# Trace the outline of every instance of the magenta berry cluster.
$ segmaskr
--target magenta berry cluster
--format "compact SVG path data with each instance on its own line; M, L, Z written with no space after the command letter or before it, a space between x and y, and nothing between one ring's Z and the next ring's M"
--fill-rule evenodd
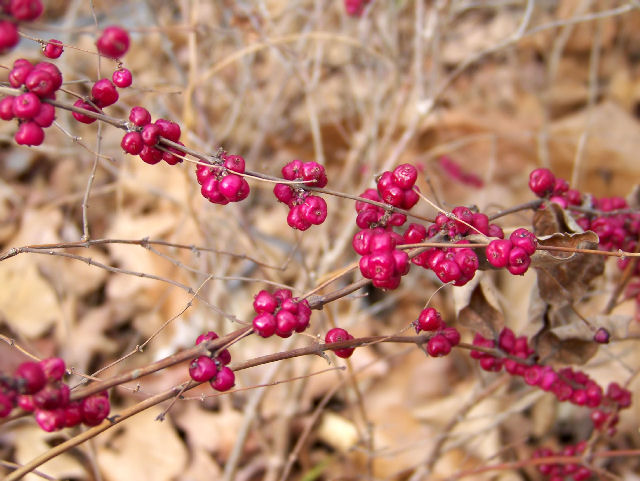
M504 327L500 332L497 340L488 339L477 333L474 338L473 345L488 348L497 349L509 357L499 357L492 354L476 350L471 350L471 357L479 361L480 367L486 371L499 372L503 367L509 374L522 377L526 384L537 387L545 391L553 393L560 402L566 401L578 406L586 406L593 409L591 416L596 429L600 429L610 414L631 406L631 393L616 383L611 383L605 395L602 388L585 373L581 371L575 371L569 367L557 370L549 366L533 363L534 350L530 347L526 336L516 337L512 330ZM614 423L610 422L607 426L611 428Z
M418 174L417 170L412 164L401 164L392 171L387 171L378 177L377 182L377 191L384 202L398 208L409 210L418 202L419 196L414 189Z
M98 50L102 55L113 58L120 58L128 51L130 44L130 40L128 32L124 29L116 25L112 25L105 28L102 32L96 43Z
M225 205L231 202L238 202L247 198L250 192L250 187L245 178L237 174L243 174L245 171L245 161L243 157L238 155L229 155L224 152L221 156L221 164L217 165L198 165L196 169L196 176L198 181L201 186L201 195L211 202L216 204Z
M45 101L49 99L55 99L55 93L62 84L62 74L56 66L48 62L41 62L35 65L25 59L16 59L9 74L9 82L12 87L26 89L23 93L17 96L7 96L0 100L0 119L8 121L18 119L18 129L14 137L17 144L35 146L43 142L45 134L43 129L51 126L55 119L55 107Z
M310 320L311 310L308 301L304 299L293 298L290 289L279 289L271 293L265 290L261 290L254 298L253 307L256 314L252 322L254 331L262 337L266 338L275 334L283 338L290 337L294 331L300 333L307 329Z
M344 329L342 328L332 328L326 333L325 338L325 343L330 344L338 342L347 341L355 338ZM342 348L338 349L333 349L333 351L336 355L341 358L349 358L354 352L355 348Z
M355 251L362 256L359 262L360 273L367 279L371 279L374 286L384 289L394 289L398 287L402 276L408 274L410 266L408 253L395 247L403 238L393 231L388 231L380 227L372 229L362 229L353 236L352 245Z
M289 208L287 222L290 227L299 230L304 231L313 225L321 225L327 217L327 206L325 201L320 197L309 193L304 187L309 186L322 188L326 186L328 181L324 167L316 162L305 162L295 159L284 166L281 171L284 179L291 181L305 181L307 182L294 185L286 184L277 184L274 188L274 194L279 202L286 204Z
M7 417L16 406L27 412L33 412L36 421L43 430L50 432L82 424L93 426L100 424L108 415L110 410L110 405L106 391L92 395L77 401L70 401L70 387L62 380L65 373L65 362L60 358L50 358L37 362L28 361L19 365L13 376L0 375L0 417Z
M356 225L362 229L370 229L378 227L383 227L391 230L393 226L402 226L406 222L407 218L404 214L397 212L392 212L382 207L363 201L356 201L355 208L357 213L356 220ZM376 189L366 189L360 196L360 197L382 203L383 201Z
M29 22L37 19L43 13L43 5L41 0L5 0L0 3L0 11L4 14L0 20L0 54L4 53L17 45L19 41L19 36L17 27L17 23L23 21Z
M573 463L564 464L553 463L537 465L539 473L549 478L549 481L586 481L591 477L592 473L590 469L584 466ZM562 457L572 457L583 454L587 447L587 443L583 441L573 445L569 445L562 449L557 451L547 448L540 448L533 453L533 458Z
M417 320L413 323L415 327L416 333L423 332L433 332L434 334L427 342L426 348L429 355L433 357L440 357L445 356L451 352L452 347L457 346L460 342L461 337L459 332L456 328L447 326L440 314L435 308L430 307L422 310L419 315Z
M231 389L235 384L235 373L227 366L231 361L231 356L228 350L225 349L217 353L215 357L203 355L192 360L189 366L189 373L192 380L199 383L209 382L212 388L221 392ZM200 335L196 340L196 345L219 338L218 334L213 331L208 332Z
M531 257L535 252L537 248L537 239L535 235L526 229L522 228L515 229L508 239L496 239L490 242L485 251L488 262L494 267L499 268L506 268L512 275L523 275L528 269L531 263Z

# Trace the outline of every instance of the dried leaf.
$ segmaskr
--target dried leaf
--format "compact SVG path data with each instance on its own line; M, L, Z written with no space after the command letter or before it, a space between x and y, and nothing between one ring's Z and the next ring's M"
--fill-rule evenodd
M584 231L576 222L572 215L567 211L555 203L549 203L544 209L538 209L535 213L532 221L534 232L538 238L558 233L582 233Z
M589 341L593 341L594 330L601 327L607 329L613 339L623 339L627 337L632 316L624 315L597 315L587 319L592 327L586 324L583 320L578 318L567 324L556 327L550 330L561 340L574 339Z
M596 234L590 231L579 233L556 233L549 235L538 237L539 246L546 247L592 248L598 244L598 238ZM548 267L572 260L578 253L555 251L537 250L531 257L531 267Z
M487 337L492 338L496 336L504 324L504 317L495 292L495 288L488 276L477 274L473 281L463 287L454 290L455 302L456 310L460 324Z
M546 363L553 362L570 365L581 365L585 363L594 356L598 349L598 345L591 340L587 341L573 339L561 340L557 335L552 332L547 330L540 334L536 339L536 350L541 359Z

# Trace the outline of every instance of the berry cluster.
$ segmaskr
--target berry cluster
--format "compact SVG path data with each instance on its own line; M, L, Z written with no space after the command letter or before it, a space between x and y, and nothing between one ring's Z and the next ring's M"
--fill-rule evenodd
M509 374L522 377L528 385L535 386L545 391L553 393L560 402L566 401L579 406L586 406L594 410L591 415L595 427L599 430L612 412L629 407L631 403L631 393L616 383L611 383L608 387L606 394L602 394L604 389L583 372L575 371L569 367L557 370L549 366L530 363L535 350L530 347L526 336L516 337L512 330L504 327L499 334L497 341L487 339L480 334L476 334L472 345L488 348L497 348L510 357L497 357L491 354L475 350L471 350L471 358L478 360L481 368L488 371L499 372L503 366ZM613 419L607 425L610 429L614 423Z
M401 226L405 223L407 219L406 215L397 212L393 212L386 210L382 207L362 201L356 201L355 208L357 213L356 222L357 226L363 229L372 229L378 227L383 227L390 230L394 226ZM378 202L384 202L376 189L366 189L360 196L360 197Z
M0 3L0 10L3 14L3 18L0 21L0 54L4 53L8 50L16 46L19 41L19 35L16 23L20 21L32 21L37 19L43 12L43 6L41 0L5 0Z
M89 396L79 401L70 401L70 390L68 385L62 381L65 371L65 362L59 358L49 358L38 362L24 362L18 367L13 376L0 376L0 417L7 417L16 406L27 412L33 412L37 423L44 430L48 432L59 430L65 427L72 427L82 423L88 426L94 426L99 424L109 415L110 405L106 391Z
M320 196L311 195L304 189L304 185L323 188L327 185L327 179L324 167L316 162L303 162L296 159L286 164L281 171L284 179L292 181L305 181L307 183L294 186L286 184L277 184L274 188L274 194L279 202L286 204L290 209L287 218L287 222L290 227L303 231L307 230L312 225L321 225L327 217L327 204Z
M255 332L262 337L266 338L275 334L283 338L290 337L294 331L300 333L304 331L308 327L311 314L311 310L306 299L301 300L297 298L293 298L290 290L286 289L279 289L271 293L265 290L261 290L255 297L253 303L253 307L256 314L252 321Z
M55 93L62 84L62 74L56 66L48 62L41 62L35 65L25 59L16 59L9 74L9 82L12 87L17 88L25 87L27 91L20 95L4 97L0 102L0 118L9 121L15 118L19 120L19 126L14 138L19 145L40 145L43 141L45 136L43 128L51 126L55 118L55 109L53 105L45 102L46 99L55 99Z
M402 243L402 238L395 232L386 230L381 227L370 229L362 229L353 236L352 245L355 251L362 256L359 262L360 271L365 278L371 279L374 286L384 289L394 289L398 287L402 276L408 274L410 266L408 254L404 251L396 248L397 244Z
M575 481L585 481L591 477L591 470L584 466L572 463L567 464L542 464L538 465L538 471L545 476L549 477L550 481L562 481L572 479ZM558 456L563 456L572 457L584 453L587 446L587 442L583 441L575 445L570 445L556 452L549 448L543 448L536 450L533 454L532 458L542 458Z
M344 5L346 13L351 16L360 16L362 13L365 7L371 0L344 0Z
M181 128L177 123L161 118L152 123L151 115L144 107L136 106L131 109L129 116L130 130L122 137L121 146L124 151L132 155L139 155L144 162L153 165L163 161L170 165L175 165L182 162L182 152L173 147L160 147L159 143L161 137L174 142L180 145Z
M417 320L414 323L416 334L422 331L429 332L433 332L436 334L427 341L427 353L433 357L440 357L448 355L452 348L460 343L460 334L456 328L452 327L448 327L441 317L440 313L435 308L425 308L420 313Z
M201 195L213 203L225 205L231 202L238 202L244 200L250 194L250 187L245 178L236 174L243 174L245 171L245 162L244 158L238 155L229 155L225 153L221 154L222 165L198 165L196 169L196 176L198 181L201 186Z
M523 275L528 269L531 263L530 256L535 253L537 246L537 239L533 233L523 228L519 228L514 230L508 239L496 239L490 242L485 251L488 262L493 266L497 268L506 268L512 275Z
M218 353L216 357L206 356L201 356L192 360L189 367L189 373L192 380L200 383L209 382L213 389L220 391L226 391L232 388L235 384L235 373L227 366L231 361L231 356L228 350L224 349ZM199 336L196 340L196 345L208 341L216 339L219 337L213 330Z
M354 337L350 334L343 328L332 328L326 333L325 338L325 343L329 344L354 339ZM349 358L354 352L355 348L344 348L340 349L335 349L333 350L336 356L343 358Z

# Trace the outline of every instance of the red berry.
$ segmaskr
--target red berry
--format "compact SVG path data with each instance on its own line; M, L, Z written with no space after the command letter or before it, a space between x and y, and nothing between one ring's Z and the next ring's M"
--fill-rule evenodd
M10 7L10 13L19 20L26 21L32 21L38 18L43 13L43 6L41 0L11 0Z
M143 127L150 124L151 120L151 116L147 109L143 107L139 106L134 106L131 110L129 116L129 121L133 123L134 125Z
M202 334L197 337L196 340L195 345L199 345L200 343L212 340L219 338L218 334L216 332L212 331L208 331L208 332Z
M460 248L455 250L455 261L458 265L463 275L470 279L474 277L475 274L478 269L479 265L478 257L472 249L468 248Z
M17 88L23 85L29 73L33 70L34 66L28 60L24 59L17 59L14 63L13 67L9 74L9 82L12 87Z
M49 71L39 68L35 68L30 71L25 80L25 85L27 89L40 97L47 97L57 90L56 81Z
M278 301L272 294L265 290L261 290L255 297L253 303L253 307L255 312L259 314L262 313L266 313L273 314L278 305Z
M445 356L450 353L452 347L450 342L443 334L437 334L427 342L427 351L430 356L435 357L440 357Z
M141 159L147 164L154 165L162 161L163 157L163 151L160 150L154 147L151 147L145 144L139 154Z
M434 308L430 307L422 310L419 315L417 322L416 329L417 332L424 331L435 331L441 329L444 325L440 313Z
M13 105L16 97L11 96L7 96L0 100L0 117L2 120L9 121L14 118L14 114Z
M127 68L121 68L117 70L112 74L112 80L115 85L119 88L125 88L129 87L132 83L132 74Z
M380 192L383 201L395 207L402 207L404 199L404 191L399 187L395 185L392 185Z
M400 207L407 210L411 209L419 200L420 198L417 192L413 190L405 190L404 193L401 206Z
M329 344L353 339L353 337L345 330L341 328L333 328L326 333L325 338L325 343ZM343 358L347 358L351 356L355 348L345 348L341 349L335 349L334 351L337 356Z
M43 48L43 54L47 57L53 59L59 58L63 52L62 42L56 39L50 39L47 43Z
M121 146L124 151L132 155L136 155L140 154L144 146L140 132L131 131L133 132L127 132L123 137L121 141Z
M531 262L531 258L523 248L519 247L513 247L509 253L509 257L508 264L507 268L510 273L514 275L523 275L527 271L529 266Z
M105 419L106 419L110 411L110 403L107 397L102 394L95 394L86 398L81 401L81 407L83 423L89 426L95 426L101 423Z
M253 320L253 327L256 332L262 337L266 338L271 336L276 333L277 323L276 318L272 314L267 312L263 312L255 316Z
M68 387L64 383L58 387L52 384L48 384L33 395L33 402L36 407L42 409L56 409L65 406L68 401Z
M500 239L504 239L504 233L502 229L502 228L495 224L490 224L489 226L488 237L495 237Z
M19 36L18 31L16 25L12 22L5 20L0 20L0 54L11 48L15 46L19 41Z
M127 51L130 44L130 40L127 31L120 27L116 26L108 26L102 33L96 44L99 52L103 55L114 58L122 57Z
M248 184L244 178L235 174L228 174L219 182L219 190L221 194L231 202L237 202L245 199L249 195L250 189Z
M215 378L210 381L210 384L215 390L223 392L228 390L232 388L235 384L235 374L231 369L224 365L216 375Z
M205 382L211 380L216 375L217 369L216 362L207 356L201 356L190 362L189 371L190 377L197 382Z
M289 226L295 229L303 231L307 230L311 225L311 223L307 221L304 215L301 205L294 205L290 210L287 217L287 222Z
M57 66L52 63L44 61L46 62L40 62L34 66L34 70L38 70L46 72L51 76L53 83L53 91L57 90L61 87L63 80L62 74L61 73Z
M417 179L418 174L417 170L413 165L409 164L402 164L394 169L392 173L394 184L404 190L411 189L414 185Z
M441 333L449 342L451 346L455 346L459 344L461 339L460 333L459 332L456 328L452 327L447 327L442 330Z
M284 310L279 310L275 317L276 319L276 334L281 337L284 338L291 336L296 327L297 323L296 315L288 311Z
M96 121L96 118L74 111L72 115L76 120L82 123L90 124ZM94 112L98 112L95 108L87 102L81 99L79 99L74 102L73 106L79 108Z
M224 164L223 164L225 168L234 172L241 173L245 173L245 161L243 157L238 155L226 155L222 158L224 159Z
M490 242L486 249L486 256L489 263L496 268L501 268L506 267L509 262L509 254L513 246L511 240L497 239Z
M306 221L314 225L319 225L323 223L327 216L327 206L325 201L320 197L312 195L309 195L302 205L302 212Z
M595 342L602 344L608 344L610 339L610 335L607 329L600 327L595 333L593 338Z
M485 235L489 235L489 221L488 217L484 214L480 213L473 213L472 220L471 224L481 233Z
M533 170L530 174L529 185L532 192L539 197L544 197L552 193L554 189L556 178L550 170L543 168Z
M466 207L461 206L453 208L452 212L457 220L454 221L458 234L465 235L472 229L468 226L472 225L473 219L473 213Z
M111 105L117 102L119 95L115 86L109 79L106 78L99 80L92 86L91 93L95 103L98 107L103 108Z
M274 194L278 201L284 203L288 205L293 201L294 197L294 192L292 188L288 185L284 184L276 184L274 187Z
M45 135L43 130L36 122L28 121L20 124L19 128L14 137L16 143L20 145L35 146L42 144Z
M64 414L65 418L64 425L66 427L73 427L80 424L82 421L82 406L81 402L74 402L67 405L64 409Z
M55 119L55 108L53 105L46 103L41 103L39 112L34 116L32 120L42 127L45 128L51 126Z
M282 175L284 179L289 180L295 180L301 178L301 174L303 163L299 160L295 159L285 165L281 170Z
M155 124L159 126L161 130L161 136L165 138L174 142L178 142L181 135L181 131L180 126L176 123L162 118L157 120L156 120Z
M537 239L535 235L526 229L522 228L518 228L512 232L509 238L513 245L514 246L523 248L528 255L532 255L535 253L537 245Z
M315 182L310 182L307 184L316 187L323 187L327 185L327 180L326 173L324 167L316 162L304 162L301 168L301 172L303 180L308 181L313 181Z
M13 110L14 114L17 118L26 120L31 119L37 115L40 110L41 104L39 97L30 91L15 98L13 105Z
M15 376L20 383L20 391L25 394L33 394L37 392L45 386L47 378L41 364L36 362L24 362L18 367L15 373Z
M35 419L40 428L47 432L53 432L62 429L65 425L65 413L64 409L54 409L50 410L42 409L37 409L35 412Z
M462 274L461 269L455 261L447 259L443 259L440 263L437 264L434 270L435 273L442 282L445 283L454 282L461 278Z
M143 142L148 146L155 146L157 143L162 132L162 130L159 125L153 124L148 124L144 126L141 133Z

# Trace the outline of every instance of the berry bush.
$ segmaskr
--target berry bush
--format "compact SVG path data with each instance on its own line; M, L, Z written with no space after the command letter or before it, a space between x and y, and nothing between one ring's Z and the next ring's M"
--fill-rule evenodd
M594 2L576 9L573 2L469 5L458 2L297 1L293 2L60 2L41 0L0 1L2 184L0 200L0 355L0 473L9 481L38 475L47 479L462 479L559 480L629 479L640 470L638 390L640 314L640 210L635 139L640 138L633 90L636 3Z

